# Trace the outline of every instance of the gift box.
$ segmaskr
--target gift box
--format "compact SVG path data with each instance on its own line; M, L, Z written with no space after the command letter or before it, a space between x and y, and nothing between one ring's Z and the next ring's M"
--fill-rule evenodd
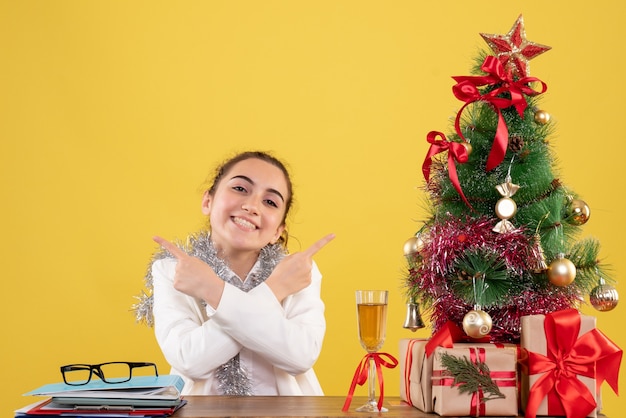
M425 348L428 342L428 339L402 339L399 344L400 380L400 395L402 400L422 411L427 413L432 412L431 383L431 379L433 360L432 356L426 357Z
M436 347L433 357L432 382L432 411L442 416L517 416L519 411L518 395L517 350L510 347L496 346L492 344L455 344L453 348ZM455 377L442 363L444 354L458 360L465 360L468 365L472 367L479 376L476 381L481 383L475 384L475 391L469 393L461 391L461 386L468 382L455 381ZM480 364L487 366L489 373L489 385L484 380L486 369L479 369ZM491 390L489 386L495 386L498 394Z
M581 315L576 309L567 309L546 315L531 315L521 317L521 346L525 353L522 384L522 405L527 417L544 416L565 416L571 418L596 417L600 408L600 385L605 380L616 390L622 351L596 328L596 317Z
M512 351L516 359L520 356L520 345L512 344L470 343L453 343L460 338L460 334L446 327L444 332L437 334L430 339L402 339L399 344L400 382L400 396L402 400L422 411L428 413L433 412L432 399L432 378L434 351L439 345L450 348L456 348L479 347L487 349L506 349ZM448 334L445 338L441 338L443 334ZM516 387L519 388L519 379Z

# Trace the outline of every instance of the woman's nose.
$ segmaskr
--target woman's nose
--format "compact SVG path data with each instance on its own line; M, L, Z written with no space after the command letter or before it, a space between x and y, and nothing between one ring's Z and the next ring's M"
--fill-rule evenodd
M248 199L242 204L241 209L249 213L253 214L257 214L258 212L258 207L256 202L252 199Z

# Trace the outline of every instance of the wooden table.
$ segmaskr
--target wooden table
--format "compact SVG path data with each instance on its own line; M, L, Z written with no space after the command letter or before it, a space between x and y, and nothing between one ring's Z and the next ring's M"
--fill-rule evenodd
M356 412L355 408L366 402L366 397L355 397L352 401L350 410L346 412L341 411L346 397L326 396L318 397L312 396L298 397L294 396L266 397L192 396L186 396L188 403L178 411L172 418L246 417L250 418L283 417L351 417L366 418L370 417L385 418L431 418L438 417L438 415L424 413L405 403L398 397L384 397L384 406L390 411L383 413L364 413Z

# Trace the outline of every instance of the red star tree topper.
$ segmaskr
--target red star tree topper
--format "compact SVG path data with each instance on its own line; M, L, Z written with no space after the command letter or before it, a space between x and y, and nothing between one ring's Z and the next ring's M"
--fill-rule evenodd
M520 15L509 32L505 35L480 34L493 51L506 70L511 72L511 74L517 78L527 77L529 74L529 60L551 49L551 47L528 41L526 37L523 19L523 15Z

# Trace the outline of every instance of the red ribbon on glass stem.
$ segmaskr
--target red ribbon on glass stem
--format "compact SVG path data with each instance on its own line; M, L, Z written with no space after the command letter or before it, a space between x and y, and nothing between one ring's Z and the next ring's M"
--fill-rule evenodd
M464 194L461 188L456 169L455 161L462 163L468 162L468 155L466 147L462 143L448 141L442 132L432 131L427 134L427 140L431 145L422 166L422 171L427 182L430 176L430 170L432 163L432 157L439 153L448 151L448 172L450 180L462 199L469 208L473 209ZM442 140L437 140L438 136Z
M486 170L490 171L501 163L505 156L508 145L508 128L500 111L511 106L515 107L520 117L523 118L524 112L528 105L524 96L534 96L544 93L547 89L547 85L536 77L524 77L514 81L510 72L506 72L501 62L495 56L486 56L480 69L488 75L482 76L458 76L452 77L457 83L452 89L455 96L466 104L458 111L455 121L455 129L460 138L466 141L460 126L461 115L464 109L473 102L484 101L493 107L498 116L498 123L493 145L487 160ZM482 95L478 88L482 86L494 86L494 90ZM541 91L537 91L528 86L532 82L540 82L542 87ZM508 93L509 97L498 97L503 93Z
M384 387L382 370L382 366L389 368L395 368L398 364L398 360L388 353L379 353L375 352L366 354L357 367L345 402L342 411L346 412L349 409L354 393L357 384L361 386L367 381L370 369L370 359L374 362L377 374L379 385L379 399L377 405L379 411L381 410L384 397ZM387 357L388 361L384 361L383 357Z
M548 399L548 414L562 415L563 411L568 418L584 418L597 407L595 399L589 390L576 376L580 375L596 379L596 393L605 379L617 395L618 391L618 376L623 351L596 328L579 337L581 318L577 309L567 309L545 315L544 326L547 348L546 355L528 351L528 375L543 374L531 387L525 414L526 418L534 418L541 402L547 395Z

